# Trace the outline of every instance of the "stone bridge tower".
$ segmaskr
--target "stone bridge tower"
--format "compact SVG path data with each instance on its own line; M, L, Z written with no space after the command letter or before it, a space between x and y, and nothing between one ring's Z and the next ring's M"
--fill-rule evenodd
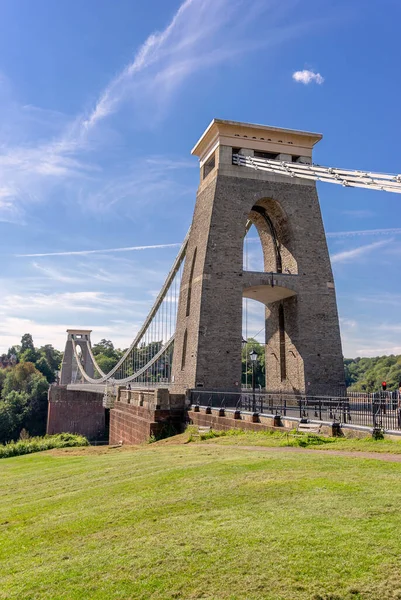
M214 119L191 152L200 158L200 182L188 246L179 301L172 373L176 389L201 387L211 390L239 390L241 379L242 304L243 297L253 298L266 306L266 389L274 391L320 394L337 394L345 386L341 343L333 277L315 182L259 171L233 164L232 155L239 154L285 161L311 163L313 146L323 137L319 134ZM250 222L256 226L262 245L264 260L264 272L243 271L243 241Z
M67 329L67 339L62 362L60 380L60 385L67 385L72 383L73 377L73 371L77 369L73 347L73 340L81 352L81 361L86 373L92 378L94 375L94 366L88 349L88 345L90 346L91 342L90 338L91 330L75 329Z

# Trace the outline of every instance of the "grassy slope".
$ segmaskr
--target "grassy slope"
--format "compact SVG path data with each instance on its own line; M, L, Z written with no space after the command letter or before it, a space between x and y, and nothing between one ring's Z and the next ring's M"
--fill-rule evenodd
M8 459L0 463L0 547L1 599L106 600L191 598L216 599L332 600L358 598L387 600L401 598L401 465L366 459L303 454L276 454L272 451L250 452L239 447L218 447L205 444L190 444L182 446L163 445L120 450L73 449Z
M219 431L213 431L210 433L201 434L202 441L214 444L225 445L252 446L271 447L302 446L303 442L308 449L325 450L401 454L401 440L393 440L389 439L375 440L372 436L361 438L352 438L326 437L313 434L309 435L289 432L273 432L269 431L261 432L248 432L238 429L239 430ZM168 442L169 439L174 444L174 438L168 438L158 444ZM181 436L188 438L188 433ZM194 438L193 441L198 441L198 438Z

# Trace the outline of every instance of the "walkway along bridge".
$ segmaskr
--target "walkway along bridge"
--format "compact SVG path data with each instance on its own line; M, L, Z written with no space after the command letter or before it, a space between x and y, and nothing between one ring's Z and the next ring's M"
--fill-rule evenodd
M343 360L333 277L315 182L321 181L349 187L359 187L401 193L401 176L315 166L312 161L313 146L322 138L320 134L214 119L191 152L200 158L200 181L192 224L170 271L145 321L121 359L109 373L103 372L93 355L89 330L69 329L61 372L61 386L71 394L103 394L105 407L112 407L122 388L131 387L144 397L159 387L159 401L165 389L173 403L188 395L188 390L211 390L239 393L241 388L242 306L243 298L250 298L265 305L266 388L280 394L324 396L343 396L345 392ZM247 271L243 269L244 238L252 225L256 227L262 247L264 271ZM49 415L49 430L71 426L51 408ZM74 409L73 403L67 412L70 417ZM59 422L54 428L51 420Z

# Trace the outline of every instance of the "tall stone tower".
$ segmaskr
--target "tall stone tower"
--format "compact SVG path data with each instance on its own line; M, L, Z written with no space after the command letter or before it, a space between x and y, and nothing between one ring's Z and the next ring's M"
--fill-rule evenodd
M60 380L60 385L67 385L72 383L73 373L74 369L77 370L73 347L73 340L77 346L81 351L81 362L85 371L90 377L94 377L94 367L88 348L91 343L90 336L92 330L76 329L67 329L67 339L62 362Z
M233 153L282 161L311 163L313 146L322 138L320 134L214 119L191 152L200 158L200 180L181 287L174 349L173 380L177 388L197 388L237 391L241 386L242 297L252 298L266 305L266 389L273 391L319 394L336 394L345 386L340 334L333 277L315 182L255 170L233 164ZM255 225L260 237L264 259L264 272L243 271L243 242L249 222Z

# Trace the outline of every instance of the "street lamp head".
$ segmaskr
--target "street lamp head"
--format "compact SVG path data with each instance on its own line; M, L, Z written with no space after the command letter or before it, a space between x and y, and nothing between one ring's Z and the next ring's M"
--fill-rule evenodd
M258 355L256 351L253 349L250 353L249 355L252 362L255 363L257 359Z

